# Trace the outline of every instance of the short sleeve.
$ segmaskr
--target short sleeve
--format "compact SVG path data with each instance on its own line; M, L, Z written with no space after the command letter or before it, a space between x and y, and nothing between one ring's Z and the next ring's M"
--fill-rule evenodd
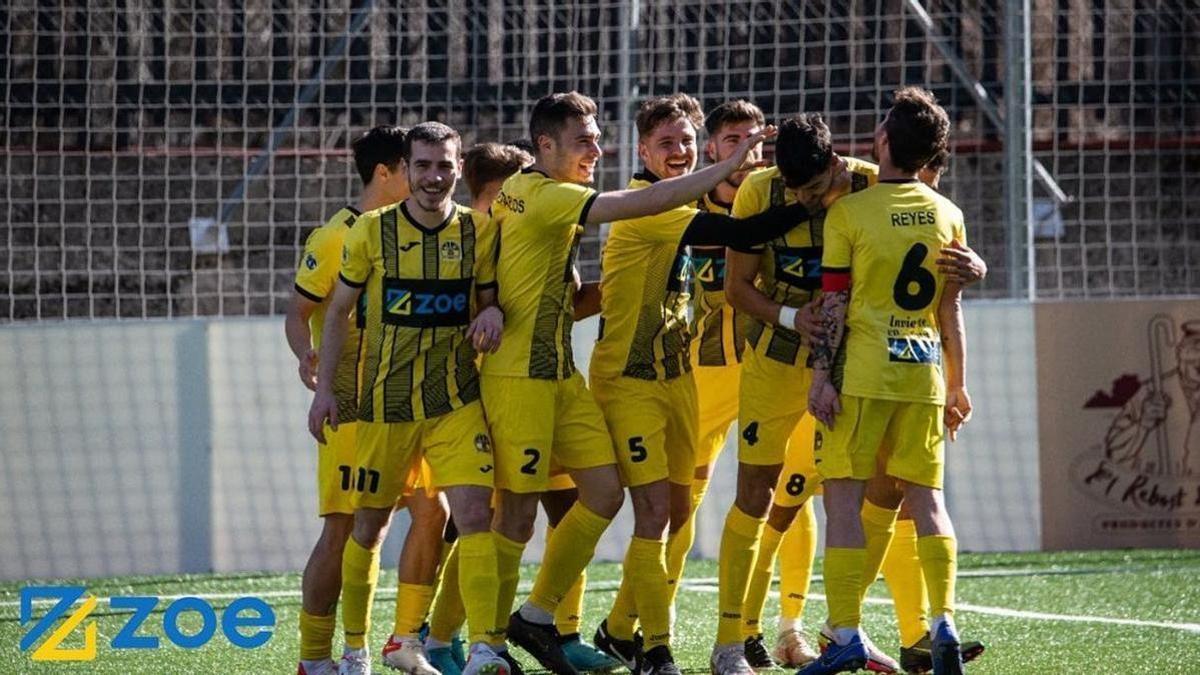
M373 227L377 226L378 220L376 215L360 217L346 235L343 246L340 277L346 284L356 288L362 287L368 281L372 268L372 262L369 237Z
M687 229L700 211L693 205L685 205L657 214L621 222L621 227L627 235L640 240L656 243L679 243Z
M475 243L475 260L473 274L476 288L481 289L493 288L497 287L496 266L498 251L499 226L486 215L474 212L476 238Z
M955 224L954 231L954 239L964 246L967 246L967 237L964 224L963 219L960 215Z
M842 273L849 272L851 267L852 243L848 210L840 200L833 204L827 212L824 223L824 239L822 261L822 270L826 273Z
M758 180L752 180L751 177L747 177L737 191L730 214L734 219L743 219L751 217L763 212L769 207L767 192L759 187L763 184ZM762 253L765 249L764 244L745 247L734 247L739 252L755 254Z
M322 302L332 290L340 268L340 258L341 254L334 237L330 236L327 228L319 228L310 234L306 242L295 279L295 287L298 292L314 302Z
M588 213L598 194L596 190L578 184L548 180L543 181L527 201L536 211L530 222L557 229L565 225L585 224Z

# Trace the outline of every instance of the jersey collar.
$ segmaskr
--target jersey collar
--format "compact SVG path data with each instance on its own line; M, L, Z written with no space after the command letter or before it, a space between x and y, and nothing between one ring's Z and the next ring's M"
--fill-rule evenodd
M878 183L897 184L904 184L915 183L920 182L915 178L895 178L893 179L889 179L879 180Z
M427 228L420 224L410 213L405 202L400 202L400 209L406 220L414 227L428 234L436 234L448 226L453 219L457 212L457 209L453 209L448 217L438 225L433 228Z
M642 180L652 184L657 182L661 179L646 168L642 167L640 171L632 176L636 180Z

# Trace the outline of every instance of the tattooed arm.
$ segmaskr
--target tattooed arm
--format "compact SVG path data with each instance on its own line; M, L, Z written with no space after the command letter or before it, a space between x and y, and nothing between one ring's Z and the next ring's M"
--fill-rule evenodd
M813 363L813 377L809 392L809 411L817 419L832 429L837 414L841 412L839 393L832 380L831 371L845 331L845 323L850 293L848 272L830 275L827 271L825 278L835 277L824 282L826 289L819 310L818 321L822 334L813 341L812 351Z

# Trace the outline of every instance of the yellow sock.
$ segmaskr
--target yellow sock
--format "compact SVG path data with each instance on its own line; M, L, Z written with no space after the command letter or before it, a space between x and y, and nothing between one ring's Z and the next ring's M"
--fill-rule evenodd
M644 647L646 651L670 643L670 613L668 603L668 589L666 578L665 542L661 540L647 539L634 536L627 551L625 576L629 581L636 605L638 617L644 629Z
M461 569L470 573L459 573L459 584L465 610L470 643L490 642L498 636L502 639L502 630L496 626L498 577L498 558L495 540L490 531L461 535L458 541Z
M300 659L308 661L330 660L332 652L332 643L336 619L336 613L325 616L318 616L309 614L301 609L299 618L300 640Z
M679 586L679 582L683 575L687 557L694 543L696 528L696 514L709 485L709 479L694 479L691 488L691 510L688 519L682 527L668 538L667 547L667 570L669 589L669 597L670 607L674 607Z
M500 634L501 639L506 628L515 598L520 572L520 564L525 545L510 539L498 533L493 531L497 560L497 573L498 585L495 621ZM503 644L498 641L493 644Z
M638 619L637 606L634 597L633 584L630 578L631 563L628 549L623 565L623 574L614 603L606 619L606 626L608 634L616 639L627 640L633 639L634 633Z
M719 617L717 645L724 645L742 642L742 608L746 595L746 590L754 567L765 518L755 518L747 515L734 504L730 509L725 522L719 553Z
M393 634L399 637L416 637L427 615L434 596L434 585L398 583L396 599L393 630Z
M929 632L927 617L927 591L917 550L917 537L914 520L907 519L897 521L893 538L882 563L882 572L893 599L902 646L911 647Z
M794 628L799 627L811 581L813 565L817 546L817 522L811 498L802 506L782 540L779 553L780 597L780 628Z
M862 585L861 594L865 597L868 588L873 584L879 573L883 559L893 536L898 510L886 509L864 500L861 512L861 518L866 545L865 546L867 554Z
M364 649L370 626L370 616L374 593L378 578L380 565L379 547L369 550L360 545L354 538L349 537L345 546L342 565L342 615L346 646L355 649Z
M751 577L747 586L742 609L743 637L755 636L762 632L761 620L770 586L773 578L776 559L783 533L768 524L763 527L758 553Z
M561 519L548 543L529 598L530 603L552 614L574 584L593 557L597 543L610 523L610 519L599 516L577 501Z
M583 609L583 595L586 584L586 570L580 574L575 583L557 606L555 613L555 625L560 635L566 636L580 633L580 626Z
M459 587L459 558L457 542L443 548L449 552L441 568L441 579L430 616L430 637L441 642L449 643L465 622L465 612Z
M939 535L917 537L917 548L923 573L928 589L930 616L935 617L952 614L954 610L955 586L957 563L957 542L953 536Z
M830 624L835 628L857 628L861 622L861 582L866 561L866 550L861 548L839 548L827 546L824 564L824 576Z

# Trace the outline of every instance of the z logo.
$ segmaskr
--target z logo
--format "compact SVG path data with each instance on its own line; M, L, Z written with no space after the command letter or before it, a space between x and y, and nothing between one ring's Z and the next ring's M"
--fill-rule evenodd
M95 621L89 622L84 629L84 647L73 649L56 649L96 608L98 600L93 596L87 597L79 608L67 615L72 605L84 595L85 587L26 587L21 590L20 598L19 621L22 626L32 620L33 597L58 599L58 603L20 639L20 650L28 650L62 615L67 617L31 655L34 661L90 661L96 659L96 645L97 629Z
M410 315L412 310L412 292L407 290L387 289L386 300L385 304L389 313L399 315Z

